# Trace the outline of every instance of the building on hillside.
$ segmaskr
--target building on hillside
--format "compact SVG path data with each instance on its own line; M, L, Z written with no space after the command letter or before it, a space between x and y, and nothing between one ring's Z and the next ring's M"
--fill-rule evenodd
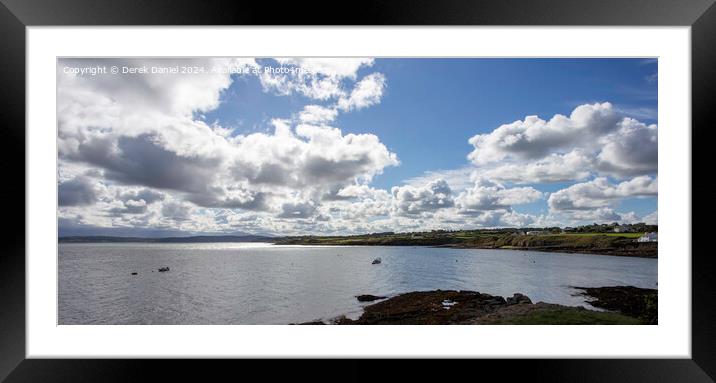
M642 236L637 239L637 242L657 242L658 240L658 233L656 232L649 232L651 233L646 233Z

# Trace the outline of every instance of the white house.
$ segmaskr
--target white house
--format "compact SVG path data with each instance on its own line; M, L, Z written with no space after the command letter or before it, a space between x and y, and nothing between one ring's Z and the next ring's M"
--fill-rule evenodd
M651 233L646 233L642 236L637 239L638 242L657 242L657 232L649 232Z

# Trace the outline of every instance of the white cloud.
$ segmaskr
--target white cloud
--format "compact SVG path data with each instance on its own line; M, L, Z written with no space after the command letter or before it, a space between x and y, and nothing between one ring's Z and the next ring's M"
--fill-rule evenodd
M74 115L89 120L95 119L106 113L106 108L113 112L118 111L111 106L119 107L124 111L131 109L138 109L142 112L189 116L193 113L215 109L220 103L220 92L231 84L230 73L212 72L211 68L249 68L257 65L253 59L217 58L184 58L180 59L164 58L108 58L106 59L61 59L58 69L58 110L60 116ZM94 76L64 73L63 67L85 67L95 65L140 68L162 68L176 66L194 66L207 68L206 72L187 74L108 74ZM78 112L88 106L94 106L87 114L70 112Z
M557 151L577 146L590 145L596 137L600 137L615 130L619 119L617 114L610 103L579 105L569 117L557 114L549 121L543 120L536 116L527 116L524 120L502 125L490 133L473 136L468 142L476 148L467 156L473 163L480 165L509 158L524 159L537 159Z
M643 217L643 221L647 224L656 225L658 224L658 211L655 211Z
M566 154L552 154L540 160L532 162L507 164L485 171L485 175L491 179L519 184L550 183L570 181L587 179L590 175L590 169L592 165L592 160L586 155L578 150L574 150Z
M568 217L573 221L579 223L610 223L614 222L623 223L636 223L641 221L640 217L635 212L618 212L611 208L606 207L603 207L591 210L576 210L568 213Z
M519 213L514 211L510 211L501 216L501 224L497 226L520 227L526 227L531 225L535 223L537 219L534 215Z
M281 209L280 213L277 217L284 218L307 218L313 216L316 211L316 204L312 201L302 201L298 202L287 202L281 205Z
M624 110L618 110L608 103L578 105L569 116L556 115L547 122L536 116L528 116L523 120L503 125L489 133L472 136L469 141L475 148L467 157L474 165L481 167L498 162L508 162L487 172L487 176L496 179L518 183L538 183L572 181L587 178L592 172L619 177L655 173L657 169L658 134L656 125L647 125L629 117L623 117Z
M655 196L658 192L658 179L647 176L639 176L630 180L619 183L616 187L616 193L622 197L641 196Z
M337 105L341 110L348 111L354 109L362 109L379 103L383 94L386 84L386 80L384 75L380 73L374 73L366 76L357 83L351 92L349 96L340 98Z
M364 184L361 185L356 184L352 185L348 185L337 192L336 196L343 198L356 198L364 200L368 199L379 200L384 200L389 199L390 195L387 191L380 189L376 189Z
M306 105L303 109L299 114L299 118L300 122L308 124L318 124L329 123L335 120L338 113L336 109L324 107L319 105Z
M113 214L143 214L147 212L148 205L146 201L142 200L131 200L124 202L122 206L119 206L109 209L109 212Z
M630 118L626 118L619 123L619 130L605 137L601 141L603 148L597 157L597 168L604 173L620 176L626 176L656 172L658 164L658 133L656 125L646 125L636 120Z
M543 194L537 190L531 187L527 187L507 188L501 184L485 179L481 178L476 180L473 187L461 193L456 200L456 204L460 212L466 214L472 214L489 210L510 209L512 205L517 205L529 203L536 201L542 198Z
M612 209L610 208L604 207L592 210L577 211L572 214L572 219L583 221L593 221L598 223L605 222L611 222L620 220L621 216Z
M139 185L185 193L188 199L200 205L265 209L266 199L270 198L264 185L276 183L280 186L318 189L354 183L356 178L368 181L385 167L399 164L396 155L388 151L375 135L365 134L343 135L339 129L304 124L294 127L277 120L275 133L232 137L194 118L193 113L218 107L221 93L232 83L228 74L182 75L143 75L95 77L80 77L59 71L58 83L59 139L60 157L65 160L81 162L102 170L107 179L124 184ZM336 77L354 77L358 67L373 62L369 60L350 59L348 64L336 61L309 61L321 74ZM304 121L331 121L337 112L314 105L307 107L302 115ZM197 59L181 63L210 67L220 65L258 65L252 60L238 63L234 60ZM169 66L177 64L177 60L111 61L112 66ZM103 61L65 61L59 66L96 64Z
M404 184L413 185L423 185L438 180L442 179L446 181L454 192L461 191L470 187L474 184L474 178L475 169L470 166L467 166L455 169L427 171L418 176L407 179L403 181Z
M281 219L303 219L314 216L319 220L330 218L318 213L323 199L340 190L365 184L386 167L399 165L397 157L373 134L343 134L340 129L324 126L337 116L335 108L309 105L300 113L298 126L287 120L274 120L274 132L233 136L220 126L207 124L195 118L195 113L208 111L219 106L222 92L232 83L232 78L225 74L180 76L146 75L95 77L79 77L58 72L59 143L61 191L64 214L82 214L87 224L107 225L150 224L155 226L179 224L185 229L216 228L217 221L212 215L224 208L254 211ZM341 80L356 78L359 67L373 64L371 59L311 60L293 63L315 67L318 76ZM59 67L70 65L170 66L177 64L176 60L156 59L123 62L87 60L61 62ZM201 66L232 65L257 66L253 60L238 62L234 60L192 59L188 64ZM100 179L109 184L111 192L95 191ZM92 172L97 179L82 178L86 172ZM82 209L82 205L96 204L92 209Z
M288 95L297 93L312 99L327 100L342 96L346 93L342 86L342 80L355 80L359 69L364 66L369 66L373 65L373 59L365 58L278 58L274 59L279 65L300 70L287 73L277 73L265 70L261 72L260 79L264 90L282 95Z
M142 188L138 189L133 188L117 192L117 197L118 199L126 202L131 201L143 201L149 204L158 201L162 200L165 198L164 194L150 189Z
M162 205L162 211L163 218L174 221L189 221L195 218L195 207L188 203L180 201L170 201Z
M605 177L600 177L588 182L575 184L551 194L548 200L549 208L555 210L589 210L607 207L615 202L628 197L635 197L656 196L658 192L657 179L646 176L641 176L615 185L610 183Z
M391 193L395 201L395 209L398 215L419 215L425 213L430 213L438 209L448 208L454 206L451 189L447 182L441 179L420 187L410 185L400 186L396 186L391 189Z
M305 191L315 191L324 193L339 186L347 186L359 180L366 182L382 172L385 167L399 165L398 157L386 148L374 134L351 134L343 135L339 129L323 126L300 124L293 131L284 127L277 127L274 135L259 133L238 137L234 143L236 147L230 168L234 177L246 180L251 184L261 187L268 187L275 191L274 187L288 187Z
M86 177L80 176L77 177L58 184L58 202L59 206L68 206L91 205L98 201L98 193L97 188L92 180Z
M162 75L142 74L83 76L64 73L61 69L66 66L109 65L140 67L164 67L183 64L202 66L209 68L233 65L253 65L251 60L219 59L198 59L166 59L62 59L58 66L58 146L60 156L84 161L90 156L111 158L117 151L117 137L132 139L140 137L151 137L152 144L163 150L167 150L183 156L214 157L225 149L225 141L222 135L204 122L193 119L193 113L202 112L216 108L219 104L220 95L232 83L229 74L219 73Z
M360 77L359 70L373 65L372 59L276 59L277 65L308 69L285 75L260 73L258 77L266 91L276 94L296 94L314 99L286 119L272 119L273 131L238 135L217 123L205 123L201 115L218 107L234 79L257 74L149 75L87 77L58 73L58 170L61 222L97 227L150 228L166 232L247 232L284 234L317 233L352 233L555 224L563 216L570 220L637 220L637 215L613 210L623 198L657 195L656 177L640 176L615 184L602 177L560 190L549 197L550 214L538 216L514 211L513 206L536 202L546 195L527 184L584 180L596 175L609 175L621 181L624 177L656 173L657 128L619 115L610 104L581 105L569 117L557 115L547 122L532 116L470 139L475 149L469 156L471 163L458 169L429 171L387 191L371 186L372 179L401 162L375 134L347 134L333 125L339 114L379 104L388 84L381 72ZM173 59L138 59L62 60L59 65L173 66L180 62ZM260 67L253 59L203 59L180 60L182 65ZM656 212L642 219L656 220Z
M460 215L453 218L457 229L472 228L478 227L483 228L512 227L524 227L532 225L536 222L538 218L530 214L519 213L509 209L501 208L503 209L472 211L462 211Z

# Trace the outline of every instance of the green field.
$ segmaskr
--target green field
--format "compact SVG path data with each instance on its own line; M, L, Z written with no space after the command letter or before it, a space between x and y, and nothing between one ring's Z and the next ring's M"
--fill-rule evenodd
M601 236L599 235L616 237L633 238L638 238L645 234L643 233L565 233L565 235L582 236Z
M599 254L630 256L657 257L657 243L638 243L635 239L641 236L641 232L633 233L593 232L589 231L568 233L544 230L533 234L525 234L515 229L490 230L438 231L406 233L381 233L347 236L309 236L287 237L278 240L275 244L322 245L402 246L434 246L464 248L508 249L533 250L557 252Z
M617 313L609 312L600 312L569 307L565 307L550 310L536 311L514 317L497 320L492 324L531 325L637 325L643 323L638 319L634 318Z

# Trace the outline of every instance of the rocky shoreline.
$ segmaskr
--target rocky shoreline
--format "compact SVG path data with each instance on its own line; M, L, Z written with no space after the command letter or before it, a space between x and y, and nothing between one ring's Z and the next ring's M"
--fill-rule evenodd
M383 246L419 246L476 249L503 249L608 255L656 258L658 254L658 242L639 242L637 238L639 234L631 233L596 232L592 233L576 233L556 232L544 229L526 232L514 229L496 229L494 230L452 231L441 231L398 233L379 233L345 236L307 236L285 237L274 242L279 245Z
M658 324L658 291L655 289L647 289L630 286L619 286L595 288L579 287L573 287L584 292L580 294L589 298L588 303L595 307L611 311L619 312L625 315L637 318L648 324Z
M586 243L560 242L551 243L547 241L540 241L536 243L516 243L508 242L504 244L500 242L468 242L446 243L435 243L416 241L398 241L328 240L318 241L310 239L303 238L297 239L285 240L274 242L278 245L340 246L419 246L443 248L474 249L488 249L517 250L577 254L583 254L651 258L658 258L658 243L641 243L625 240L617 240L599 241L589 238Z
M521 247L511 246L494 247L486 246L476 246L459 244L438 246L441 247L471 249L502 249L559 253L576 254L585 254L615 256L649 258L658 258L658 248L656 243L627 243L620 246L590 247L579 247L568 245L534 246Z
M519 293L507 298L471 291L440 290L411 292L402 294L365 306L363 314L356 320L343 316L326 321L314 321L301 324L374 325L413 325L420 324L433 325L456 324L545 324L563 325L582 324L657 324L657 289L644 289L628 286L613 286L611 287L591 288L573 287L583 291L577 294L587 296L591 305L608 311L589 310L583 307L574 307L541 302L533 303L529 297ZM359 296L361 301L379 300L385 298L365 294Z

